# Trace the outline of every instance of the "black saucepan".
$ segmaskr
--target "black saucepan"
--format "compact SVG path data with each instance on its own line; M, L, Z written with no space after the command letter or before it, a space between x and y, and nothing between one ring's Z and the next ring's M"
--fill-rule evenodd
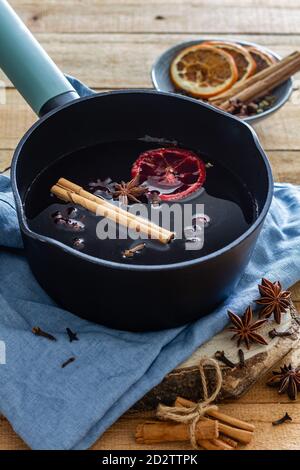
M172 94L141 90L117 91L79 98L76 92L34 39L5 1L0 0L0 65L40 118L24 136L15 151L12 167L12 183L25 250L32 271L40 284L58 304L83 318L115 328L142 331L173 327L192 321L209 312L232 292L248 262L271 202L273 184L270 166L253 130L238 119L193 99ZM37 175L54 161L77 150L105 142L137 139L146 135L161 139L177 140L187 148L200 148L207 154L220 155L224 163L240 178L250 191L257 204L257 217L250 227L232 243L208 255L191 260L167 265L139 265L113 262L88 255L30 229L27 218L30 207L26 207L25 196L28 189L38 183ZM54 182L49 180L49 189Z

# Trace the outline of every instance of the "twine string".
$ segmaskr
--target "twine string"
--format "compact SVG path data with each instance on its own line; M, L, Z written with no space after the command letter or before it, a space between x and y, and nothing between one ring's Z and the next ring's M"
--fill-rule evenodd
M203 357L200 361L198 366L201 379L202 382L203 394L204 399L193 406L189 407L181 406L183 407L174 406L170 406L159 404L157 412L157 416L162 419L167 420L171 420L180 423L189 424L190 440L192 445L195 449L199 449L197 442L196 429L197 431L197 424L208 411L218 409L213 403L217 397L221 389L222 383L222 373L219 365L217 361L211 358ZM210 396L208 396L208 392L207 381L204 369L204 365L213 367L216 375L216 385L214 390Z

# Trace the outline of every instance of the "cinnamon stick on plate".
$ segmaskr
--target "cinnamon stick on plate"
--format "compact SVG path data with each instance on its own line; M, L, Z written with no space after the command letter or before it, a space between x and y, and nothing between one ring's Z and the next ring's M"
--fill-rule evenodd
M210 98L209 101L213 104L219 106L223 104L230 99L236 99L238 94L248 89L259 82L267 79L271 76L276 76L280 80L284 81L291 76L296 73L299 69L300 57L300 51L296 51L281 60L266 68L254 75L245 80L240 83L236 83L231 89L217 96ZM269 85L272 86L274 89L274 85ZM271 91L269 89L265 91Z
M175 234L141 217L136 216L125 210L84 190L79 186L65 179L60 178L56 185L51 188L51 192L59 198L67 202L73 202L98 215L100 215L128 228L146 234L152 239L156 239L165 244L169 242L173 238Z
M289 65L281 69L276 72L269 75L265 78L257 82L245 89L236 94L230 99L220 104L220 107L225 110L230 110L231 106L234 101L245 103L255 100L259 98L268 94L272 90L288 79L292 75L300 70L300 58L298 62L291 67Z

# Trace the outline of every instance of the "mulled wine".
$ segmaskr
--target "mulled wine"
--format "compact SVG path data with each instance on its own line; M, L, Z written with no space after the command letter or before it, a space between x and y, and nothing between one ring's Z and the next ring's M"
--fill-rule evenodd
M141 140L101 143L95 146L81 149L74 153L61 157L41 172L26 194L26 214L31 230L60 242L88 255L113 262L146 265L170 264L200 258L221 249L241 236L257 218L257 208L255 200L244 183L214 155L204 155L200 149L186 149L172 142L162 142L146 138ZM159 225L175 232L175 238L169 243L164 244L136 233L129 232L117 224L106 225L104 218L72 202L65 203L50 193L50 188L62 177L78 184L87 191L118 206L131 210L136 207L142 210L142 216L154 221ZM204 208L199 213L199 207Z

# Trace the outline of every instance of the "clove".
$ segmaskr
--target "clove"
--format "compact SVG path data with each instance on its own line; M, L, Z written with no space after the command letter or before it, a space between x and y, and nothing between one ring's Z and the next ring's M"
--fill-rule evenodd
M244 353L242 349L239 349L238 351L239 361L239 365L241 368L245 367L245 360Z
M74 341L78 341L80 339L77 337L77 333L71 332L73 331L69 328L66 328L66 331L69 337L70 342Z
M145 243L141 243L129 249L124 250L122 253L123 257L126 258L132 258L135 254L141 251L145 248Z
M273 424L274 426L282 424L287 421L292 421L292 419L287 412L286 412L284 416L281 418L277 420L272 422L272 426Z
M160 197L159 196L159 192L157 191L151 191L148 196L148 198L151 204L155 206L159 206L161 201Z
M70 357L69 359L64 362L61 366L63 368L64 368L68 365L75 361L75 357Z
M39 336L44 337L52 341L57 341L57 339L52 335L42 330L41 328L37 327L33 327L31 332L37 336Z
M275 329L272 329L269 333L270 338L281 337L288 337L292 335L293 334L291 330L288 330L283 332L279 332Z
M215 358L224 364L231 368L235 368L236 367L234 363L227 358L224 352L225 351L216 351L215 356Z

